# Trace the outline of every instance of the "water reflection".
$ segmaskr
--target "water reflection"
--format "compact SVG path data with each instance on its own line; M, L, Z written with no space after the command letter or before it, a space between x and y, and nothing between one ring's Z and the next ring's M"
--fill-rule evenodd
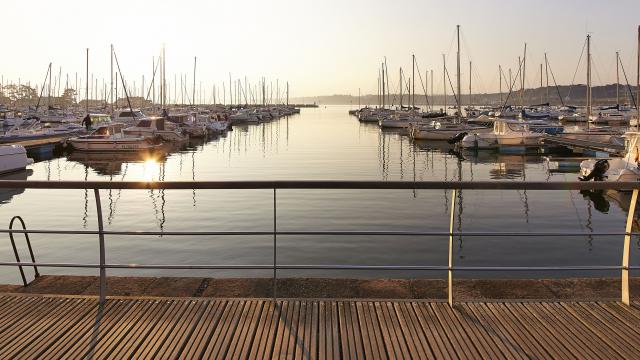
M151 181L157 174L158 164L166 161L166 155L164 152L150 153L139 152L121 153L103 153L81 152L76 152L68 154L68 160L82 164L88 169L92 169L96 174L110 177L121 174L124 164L135 163L144 163L144 170L143 180ZM113 178L108 179L113 181Z
M6 174L0 175L0 180L19 180L23 181L33 174L32 168L23 170ZM0 204L4 204L8 203L16 196L20 194L24 193L25 189L12 189L4 188L0 190Z

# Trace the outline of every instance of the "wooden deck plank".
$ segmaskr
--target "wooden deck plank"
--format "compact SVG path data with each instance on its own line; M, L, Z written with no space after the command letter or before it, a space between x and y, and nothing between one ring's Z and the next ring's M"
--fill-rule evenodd
M249 355L254 342L257 339L256 334L258 330L264 309L266 308L265 301L258 301L251 317L248 321L244 335L240 335L243 337L242 341L236 350L236 354L232 354L232 357L243 359L247 359Z
M103 318L105 313L117 311L118 309L130 305L123 302L113 301L109 301L103 307L94 302L94 306L89 314L75 323L65 331L50 339L50 343L46 348L40 349L35 353L34 358L41 359L63 358L70 351L70 346L74 346L82 341L89 334L97 328L96 321L99 318Z
M629 358L632 358L634 354L638 353L638 350L633 348L632 344L633 344L637 341L629 341L622 338L623 334L615 328L615 324L609 322L603 321L599 315L592 312L583 304L579 304L562 304L565 306L576 312L585 322L589 328L614 347L618 353Z
M61 349L60 357L70 359L79 359L84 357L87 353L92 354L103 335L109 332L111 328L117 324L120 318L124 316L127 312L138 304L138 300L129 301L121 300L115 300L113 306L109 306L109 301L103 308L98 310L95 318L91 319L87 319L85 326L80 327L83 331L74 339L70 339L62 345ZM57 358L57 355L51 358Z
M280 309L279 303L275 303L271 301L266 304L266 310L264 311L259 323L255 341L249 352L249 359L267 359L271 358L275 338L275 334L279 325L280 313L279 315Z
M78 359L82 358L111 359L153 358L314 359L364 358L371 359L400 358L430 359L435 358L569 358L592 359L640 358L640 309L636 303L629 307L613 302L555 302L461 303L452 308L448 304L416 301L372 301L286 300L275 303L269 300L147 299L110 299L100 308L94 298L57 296L0 295L0 358L31 359Z
M235 332L244 312L250 308L251 302L245 301L233 300L235 307L232 307L233 311L227 316L225 320L219 327L223 328L217 337L216 342L215 343L211 342L203 354L204 359L218 358L216 359L224 358L229 350Z
M451 306L445 303L434 303L430 305L434 310L442 326L448 328L460 347L462 353L467 354L475 358L489 358L489 356L483 348L478 346L461 325L457 319Z
M491 337L472 320L476 320L470 317L470 314L462 307L456 304L456 306L449 311L449 316L452 321L457 321L462 330L466 333L468 337L482 355L485 358L498 359L502 359L506 357L500 348L494 344Z
M73 299L63 302L50 302L45 306L35 309L35 311L26 314L17 321L2 334L0 336L0 343L8 344L0 349L0 358L9 358L16 346L23 346L28 343L31 338L36 335L41 326L49 322L53 318L60 316L60 313L68 311L72 305Z
M0 358L5 359L19 357L28 357L29 350L41 348L46 345L47 334L55 334L63 330L63 326L69 322L81 317L90 309L90 303L81 299L69 299L62 306L43 317L27 331L22 333L15 331L15 335L12 340L8 340L8 346L3 346L0 350Z
M484 317L485 321L493 323L495 329L499 333L509 338L509 344L516 346L525 353L527 358L549 358L548 354L541 350L539 344L533 344L529 341L523 341L523 334L519 327L508 321L492 310L494 309L484 304L475 304L469 304L470 308L479 315Z
M189 302L183 301L178 301L169 308L160 319L157 326L154 328L154 332L148 337L144 343L129 359L146 359L152 357L152 355L162 344L164 340L173 329L175 322L185 314L190 307Z
M478 312L475 307L470 307L469 304L458 304L469 316L476 325L482 329L481 331L491 338L496 346L506 358L521 359L528 359L529 357L520 346L519 347L511 336L500 329L500 324L496 323L492 318L487 316L481 312Z
M554 327L563 329L563 331L558 331L556 336L574 351L574 354L580 354L589 358L595 358L608 359L616 356L615 352L611 352L605 344L600 342L599 339L593 337L591 332L585 331L584 327L580 324L573 321L562 312L550 311L548 307L544 304L530 304L528 307L529 310L549 327Z
M199 321L192 336L193 340L189 342L184 350L180 355L179 359L188 359L195 358L205 350L213 330L217 327L224 310L227 305L226 301L215 300L209 303L202 317L202 321Z
M570 304L559 303L559 308L566 310L578 321L582 322L587 328L606 343L606 345L612 349L621 356L627 358L633 358L633 352L629 352L625 347L623 343L618 339L617 334L610 334L608 329L602 326L598 320L585 311L584 311L578 306Z
M293 312L294 302L290 301L282 301L280 305L281 305L281 311L279 312L280 320L279 318L278 328L275 335L275 341L272 354L272 358L284 358L288 344L288 340L290 335L291 320Z
M188 309L177 321L171 331L158 347L152 357L155 358L177 358L179 356L186 346L185 342L189 341L192 334L195 330L194 324L203 317L209 305L209 301L191 300Z
M73 329L85 318L94 315L98 305L91 301L85 299L81 299L79 306L75 309L63 315L63 317L53 320L51 325L45 329L39 338L31 343L23 352L19 353L20 358L31 359L35 359L39 357L38 354L46 351L69 331Z
M523 325L531 334L533 336L541 341L546 345L545 349L552 354L553 357L560 357L566 359L575 359L577 355L572 353L561 341L559 341L553 330L548 329L539 321L526 310L526 307L520 306L522 304L512 303L506 303L502 308L507 312L508 310L512 314L514 321L520 321Z
M138 327L133 331L129 332L126 338L119 347L115 349L110 355L111 358L120 359L129 357L138 351L138 350L152 333L160 320L163 316L171 307L176 302L170 300L168 301L155 301L154 306L150 309L145 311L147 314L141 320Z
M447 356L455 356L456 353L451 344L447 339L446 335L436 319L432 317L429 310L421 303L413 303L412 307L415 313L423 331L431 341L430 344L434 353L438 354L437 358L443 358Z

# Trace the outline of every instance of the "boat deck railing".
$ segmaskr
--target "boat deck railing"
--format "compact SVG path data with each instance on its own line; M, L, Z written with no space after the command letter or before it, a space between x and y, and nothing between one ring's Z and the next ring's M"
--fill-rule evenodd
M454 272L477 271L587 271L610 270L621 271L621 302L629 306L630 301L629 282L629 270L640 270L640 266L630 266L629 262L632 227L640 183L632 182L518 182L496 181L461 182L423 181L419 182L397 181L199 181L135 182L73 181L6 181L0 181L0 189L81 189L94 191L98 226L97 230L73 230L27 229L21 218L13 218L9 229L0 229L0 233L9 233L17 260L13 262L0 262L0 266L19 267L25 287L27 283L22 267L33 267L37 278L38 267L77 268L88 268L99 269L99 300L105 302L107 295L107 269L243 270L271 270L273 278L272 286L273 300L277 300L277 270L317 270L448 271L448 303L452 305L454 301ZM580 232L466 232L454 231L455 212L455 200L451 206L449 228L448 232L423 231L278 231L277 213L278 209L278 193L288 189L326 190L331 189L377 190L451 190L454 201L457 192L463 190L543 190L547 191L588 190L607 190L628 191L632 193L624 232L605 232L584 234ZM259 189L272 192L272 229L268 231L115 231L104 230L100 190L115 189L147 190L151 189L182 190L204 189L215 190ZM578 266L459 266L454 264L453 253L453 238L459 236L474 237L489 236L512 237L545 237L554 236L575 237L584 235L620 236L624 242L620 265L600 266L588 265ZM424 265L414 266L406 265L295 264L278 264L278 236L328 236L332 235L351 236L423 236L427 237L448 236L448 266ZM235 264L140 264L106 263L105 236L156 236L160 235L189 236L272 236L272 262L268 264L247 265ZM75 235L90 235L98 237L99 263L56 263L35 261L28 234ZM31 261L20 261L13 238L13 234L24 234L30 251ZM13 229L13 221L20 220L23 229Z

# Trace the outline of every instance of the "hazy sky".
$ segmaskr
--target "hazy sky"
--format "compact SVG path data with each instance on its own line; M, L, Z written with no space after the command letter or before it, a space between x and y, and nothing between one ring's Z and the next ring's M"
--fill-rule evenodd
M49 62L53 62L54 73L69 74L70 81L84 73L85 48L90 48L90 71L100 78L109 78L109 45L114 44L124 74L128 82L140 83L143 73L148 84L152 69L152 56L157 56L164 43L167 51L167 80L173 83L174 73L186 73L191 84L194 56L198 57L197 83L202 81L209 94L212 84L228 80L230 71L234 79L246 76L254 83L261 76L290 82L292 96L343 94L357 94L359 86L364 93L377 93L377 68L385 55L391 73L390 80L396 82L400 65L411 75L411 54L415 52L421 71L434 69L436 93L442 90L442 53L447 54L451 77L455 76L455 26L460 23L462 31L463 88L468 88L468 59L474 62L473 81L474 92L493 91L498 87L498 64L516 69L518 55L522 54L524 43L528 43L527 66L527 84L535 87L539 82L539 68L546 50L558 83L571 83L587 31L593 36L594 85L615 82L615 51L619 49L630 81L635 82L637 27L640 23L640 0L537 0L377 1L237 0L231 1L205 0L157 1L123 0L98 1L88 0L2 0L2 51L0 55L0 73L15 82L41 82ZM580 69L575 82L585 82L584 70Z

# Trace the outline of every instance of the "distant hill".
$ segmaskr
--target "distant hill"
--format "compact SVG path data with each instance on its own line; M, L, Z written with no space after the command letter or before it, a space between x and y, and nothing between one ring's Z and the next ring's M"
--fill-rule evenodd
M553 106L562 104L560 97L565 104L578 106L586 105L586 97L587 87L583 83L571 86L548 87L549 101ZM358 97L350 95L330 95L328 96L320 96L293 98L290 102L301 103L316 103L320 105L358 105ZM502 93L502 103L500 93L471 94L471 99L469 94L463 94L462 99L463 107L469 104L480 105L499 105L507 101L507 93ZM592 97L594 105L616 104L616 84L592 87ZM525 89L523 97L525 105L547 103L547 87L532 89ZM633 101L627 86L620 85L620 103L633 105ZM364 105L377 105L379 100L377 94L361 96L360 103ZM520 105L520 90L511 93L507 104L514 105ZM416 93L415 98L416 105L426 105L425 94ZM432 100L429 96L429 101L439 105L444 104L444 96L436 94ZM393 105L398 105L400 101L399 94L392 94L387 97ZM451 94L447 99L447 104L455 104L455 98ZM411 98L403 94L403 104L407 105ZM631 89L634 99L636 96L636 87L632 85Z

